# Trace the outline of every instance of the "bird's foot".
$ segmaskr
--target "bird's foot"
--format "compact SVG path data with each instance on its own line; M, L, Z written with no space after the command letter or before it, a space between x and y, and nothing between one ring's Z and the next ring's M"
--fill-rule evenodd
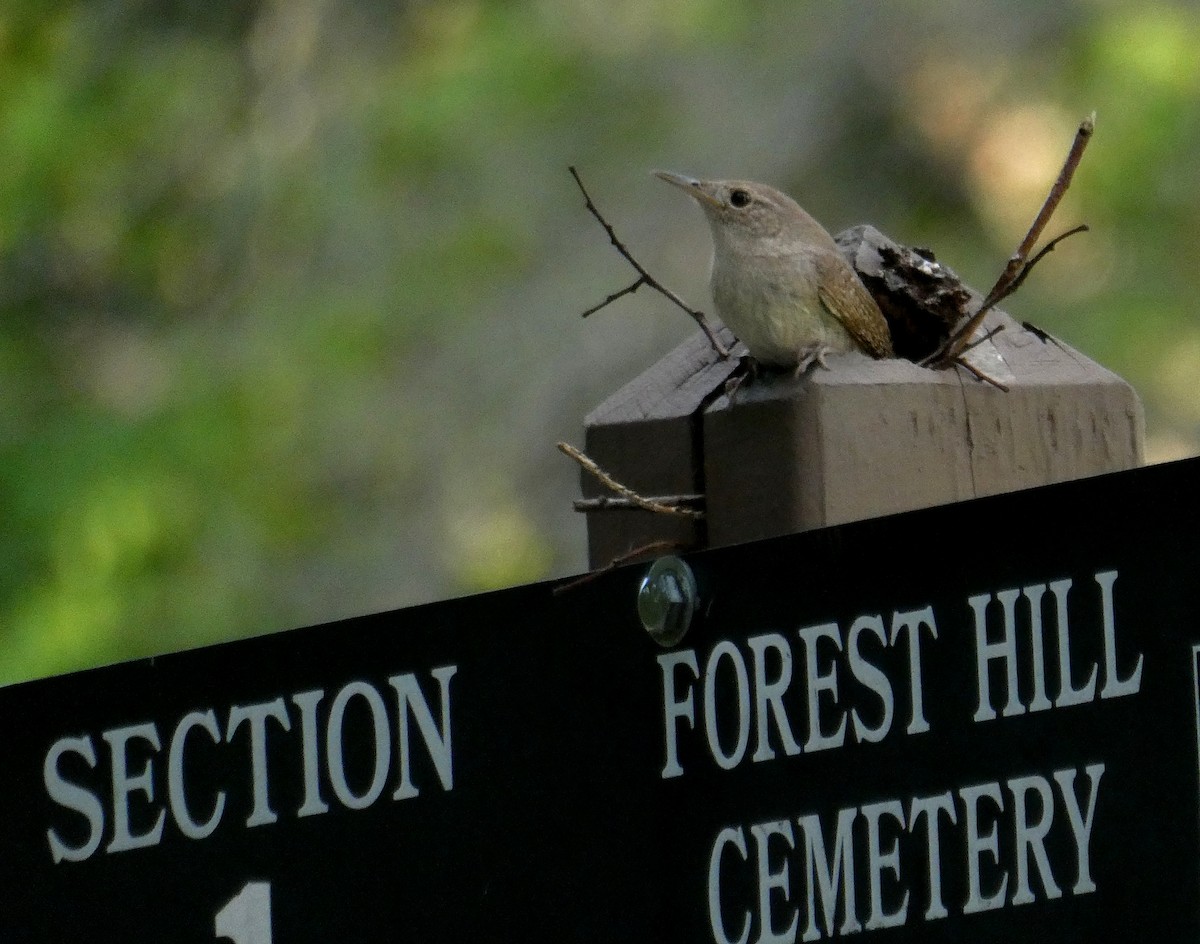
M834 353L833 349L824 344L819 343L803 349L799 353L799 358L794 373L794 377L799 378L811 367L816 365L828 371L829 367L825 359L827 354Z
M738 365L724 383L724 393L731 400L744 383L756 382L760 375L760 368L758 363L750 354L744 354L739 357Z

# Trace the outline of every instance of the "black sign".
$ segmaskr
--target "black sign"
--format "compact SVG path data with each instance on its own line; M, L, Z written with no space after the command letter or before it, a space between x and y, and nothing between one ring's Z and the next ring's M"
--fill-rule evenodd
M1200 597L1200 461L1189 461L694 555L701 613L678 646L660 649L640 626L634 601L645 567L622 568L557 595L545 583L0 689L5 732L0 778L0 940L35 942L233 941L237 944L506 940L775 942L845 937L885 941L1101 940L1118 931L1149 941L1195 940L1200 932Z

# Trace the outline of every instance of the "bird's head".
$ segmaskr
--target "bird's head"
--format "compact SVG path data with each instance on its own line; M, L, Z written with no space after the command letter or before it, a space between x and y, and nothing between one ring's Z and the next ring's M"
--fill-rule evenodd
M656 171L655 176L683 190L694 198L705 213L717 242L728 245L753 244L766 248L775 245L785 249L799 242L816 244L824 248L836 248L830 235L793 200L781 191L764 184L740 180L702 180L670 172Z

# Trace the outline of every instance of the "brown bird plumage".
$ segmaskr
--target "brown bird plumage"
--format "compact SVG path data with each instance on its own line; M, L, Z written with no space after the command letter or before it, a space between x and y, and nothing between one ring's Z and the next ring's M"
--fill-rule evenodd
M846 261L829 233L788 196L766 185L745 181L703 181L660 171L656 176L685 190L700 204L711 226L714 248L710 286L719 316L759 362L802 369L830 354L859 349L876 358L894 357L888 325L873 298Z

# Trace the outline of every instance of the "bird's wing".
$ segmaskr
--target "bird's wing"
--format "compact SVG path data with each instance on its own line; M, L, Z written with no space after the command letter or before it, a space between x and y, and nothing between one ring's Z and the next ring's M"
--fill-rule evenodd
M857 276L841 256L830 253L820 253L815 258L819 298L827 310L844 326L859 345L868 353L877 358L892 357L894 353L889 329L886 320L875 301Z

